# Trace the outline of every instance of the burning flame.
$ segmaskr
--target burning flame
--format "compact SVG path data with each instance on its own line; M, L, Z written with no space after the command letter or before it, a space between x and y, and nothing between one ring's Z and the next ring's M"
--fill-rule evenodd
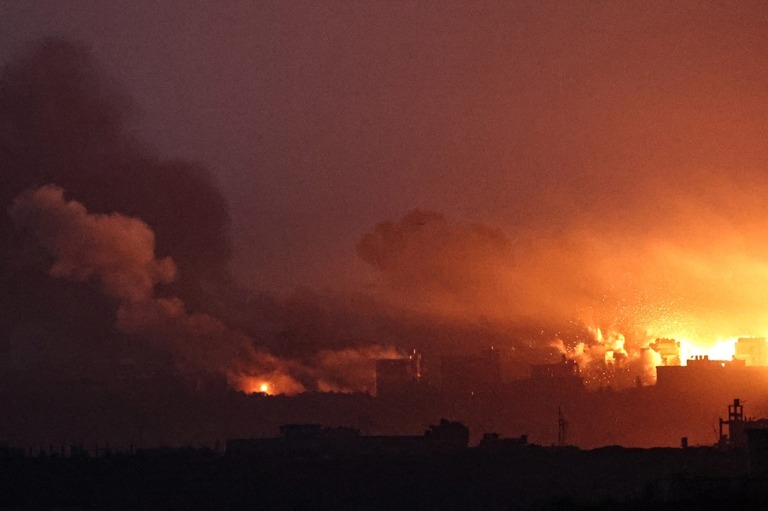
M624 387L636 384L648 385L656 382L656 367L662 365L687 365L687 362L695 357L705 357L711 360L727 362L739 358L744 359L747 365L768 365L768 345L764 346L762 354L749 352L749 346L737 356L737 344L741 339L765 342L763 337L743 335L730 337L714 341L696 340L694 336L683 333L676 335L674 329L662 330L665 335L654 335L654 331L650 329L627 336L616 329L587 326L589 337L576 343L557 339L551 344L557 351L579 365L581 375L588 387Z
M239 388L244 392L248 394L253 394L257 393L269 395L274 395L277 393L274 386L270 382L265 380L260 377L243 377L239 383Z
M695 356L705 356L712 360L720 360L729 361L734 358L736 350L736 343L739 337L735 337L716 341L714 345L707 346L702 343L683 338L677 339L680 343L680 355L681 365L687 365L687 361Z
M234 387L247 394L261 394L273 396L282 394L293 395L307 390L294 379L288 375L277 372L267 374L230 376L230 382Z

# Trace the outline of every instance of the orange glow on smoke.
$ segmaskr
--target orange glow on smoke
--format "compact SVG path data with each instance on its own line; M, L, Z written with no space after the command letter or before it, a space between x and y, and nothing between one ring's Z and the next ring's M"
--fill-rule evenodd
M766 365L768 361L765 355L740 350L737 356L737 344L740 338L763 340L766 336L739 335L716 340L698 339L682 328L677 336L673 329L665 329L663 336L651 330L636 332L631 340L619 331L594 327L586 327L590 334L590 338L575 344L558 339L551 345L561 354L578 363L581 375L589 388L611 387L618 388L630 386L639 383L643 385L653 385L656 380L656 367L663 365L687 365L689 360L698 357L727 362L739 358L746 361L746 365ZM673 344L678 345L676 356L672 355L668 347L661 351L655 339L675 340Z
M259 393L269 395L274 395L277 393L273 385L269 382L257 377L246 377L241 380L240 389L247 394Z
M306 390L297 380L286 374L279 372L272 372L256 375L231 375L229 378L230 384L237 389L247 394L282 395L280 394L293 395L302 392Z
M737 335L720 336L716 332L727 331L727 326L711 329L712 333L700 328L692 330L684 328L662 328L663 335L655 335L654 337L665 337L675 339L679 344L680 365L687 365L687 361L697 356L704 356L712 360L719 360L728 361L733 360L736 353L736 345L739 338L762 338L767 337L757 329L757 333L744 333Z

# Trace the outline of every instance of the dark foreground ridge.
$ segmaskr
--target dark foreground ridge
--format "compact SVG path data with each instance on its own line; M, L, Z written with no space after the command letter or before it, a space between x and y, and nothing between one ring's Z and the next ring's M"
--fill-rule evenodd
M7 509L342 509L452 509L515 510L574 509L764 509L768 502L768 485L764 430L750 436L746 449L732 446L634 449L615 446L589 450L566 446L548 447L528 444L525 436L505 439L488 433L477 446L468 447L468 430L460 423L443 420L420 436L363 436L351 428L323 428L317 425L286 425L278 438L230 440L224 453L210 448L157 448L118 453L105 448L94 454L78 448L44 450L34 456L8 446L0 449L0 508Z

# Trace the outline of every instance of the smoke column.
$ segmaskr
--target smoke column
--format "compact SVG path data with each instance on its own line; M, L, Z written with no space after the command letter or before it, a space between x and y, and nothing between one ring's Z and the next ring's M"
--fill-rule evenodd
M90 214L81 203L65 200L63 188L48 185L22 194L14 200L9 212L18 229L27 234L54 257L49 275L76 282L97 281L104 294L118 300L117 327L120 331L154 341L172 354L179 369L189 376L214 373L224 374L232 385L247 391L256 390L262 385L272 393L296 393L306 389L293 374L312 382L313 388L325 391L374 390L372 361L381 358L396 358L401 355L394 350L373 345L360 349L322 350L313 357L310 364L281 359L255 347L250 337L225 325L222 321L208 314L187 312L183 301L176 296L157 296L155 287L172 283L176 276L176 265L170 257L156 259L154 233L143 221L118 214Z
M54 257L50 272L51 276L78 282L96 279L106 295L119 300L117 327L123 332L140 335L162 343L173 355L182 371L189 374L213 372L225 374L234 385L245 376L261 376L277 382L281 392L291 393L303 390L303 386L286 373L285 363L266 353L256 350L247 336L228 328L214 317L202 313L191 314L186 311L183 301L177 297L159 297L154 294L156 285L172 283L176 276L176 265L170 257L156 259L154 250L155 238L151 229L141 220L114 213L109 215L90 215L83 205L75 201L65 201L64 190L51 184L21 195L12 202L10 214L19 229L29 234Z

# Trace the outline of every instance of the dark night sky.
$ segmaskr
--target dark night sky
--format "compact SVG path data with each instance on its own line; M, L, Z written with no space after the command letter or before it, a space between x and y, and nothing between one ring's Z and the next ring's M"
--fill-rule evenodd
M101 65L135 99L135 134L164 156L197 160L211 170L230 205L235 249L232 267L241 282L258 289L289 290L298 286L389 293L407 306L499 317L540 313L546 308L587 321L619 323L628 315L661 335L695 331L693 320L708 322L702 329L711 337L768 333L768 321L755 315L767 305L762 290L767 282L764 193L768 190L768 38L765 31L768 10L763 2L228 2L134 1L1 2L0 60L8 62L28 43L53 34L86 42ZM397 222L413 209L443 213L447 223L423 239L410 239L408 220L392 229L405 231L356 250L356 244L381 221ZM682 317L669 326L665 315L671 309Z

